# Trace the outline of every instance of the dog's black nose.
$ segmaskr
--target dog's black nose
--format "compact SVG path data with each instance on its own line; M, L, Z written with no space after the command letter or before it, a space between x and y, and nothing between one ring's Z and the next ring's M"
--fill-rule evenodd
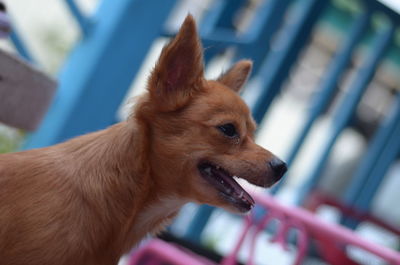
M277 158L272 159L274 160L269 161L269 165L275 174L276 177L276 181L280 180L284 174L285 174L287 170L287 166L286 163L281 160Z

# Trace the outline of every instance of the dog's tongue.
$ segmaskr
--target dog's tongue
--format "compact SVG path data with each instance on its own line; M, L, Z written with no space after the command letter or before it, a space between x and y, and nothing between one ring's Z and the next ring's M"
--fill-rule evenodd
M251 204L251 205L255 204L255 202L253 198L234 180L234 178L226 174L222 171L221 170L213 169L213 173L218 176L224 181L223 185L225 189L224 191L228 194L236 198Z

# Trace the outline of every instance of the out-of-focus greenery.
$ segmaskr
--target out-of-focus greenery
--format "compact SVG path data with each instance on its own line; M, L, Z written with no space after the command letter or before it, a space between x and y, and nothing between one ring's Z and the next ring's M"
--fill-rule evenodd
M15 130L8 128L4 126L0 126L0 153L5 153L12 152L18 150L25 136L25 133L19 130Z
M43 46L46 51L45 61L43 62L44 66L49 73L53 75L56 75L65 59L67 55L73 46L76 40L62 35L62 28L49 26L43 29L38 36L40 39Z
M361 10L362 6L361 2L358 0L350 0L352 1L344 0L332 0L332 4L338 8L341 9L354 13L358 12Z
M211 250L215 250L217 246L217 244L220 240L216 237L212 238L214 237L209 237L205 239L203 243L206 248Z

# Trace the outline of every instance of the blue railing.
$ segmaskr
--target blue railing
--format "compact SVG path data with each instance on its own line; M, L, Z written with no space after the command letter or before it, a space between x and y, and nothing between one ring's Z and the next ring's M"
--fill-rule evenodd
M289 154L287 161L290 165L295 160L304 142L316 120L322 116L326 107L333 99L340 81L348 68L353 55L364 36L368 33L373 35L373 40L369 47L367 54L354 80L336 111L331 124L330 135L322 148L320 156L309 176L298 193L298 203L302 204L319 183L333 148L343 130L350 125L351 121L354 117L356 108L379 65L384 59L388 49L393 47L393 36L400 16L377 1L364 1L360 12L353 15L352 23L345 35L344 40L333 57L319 86L318 92L310 103L311 107L308 115ZM307 44L314 28L324 10L328 8L328 1L304 1L285 5L284 10L293 9L290 22L285 25L281 22L275 21L272 25L282 25L269 32L272 36L278 29L282 32L273 45L280 49L272 51L267 51L265 56L253 58L260 66L253 75L262 86L244 92L243 96L252 109L256 121L260 122L264 119L272 101L280 92L283 82L288 79L289 72L297 60L299 54ZM395 137L382 139L382 136L376 135L381 139L378 143L370 144L368 151L375 161L383 160L379 164L373 163L370 158L366 158L367 162L361 163L355 178L352 179L350 187L345 191L346 197L345 201L348 206L367 211L389 166L398 156L399 152L398 145L400 139ZM187 239L200 240L201 232L214 208L207 206L201 206L187 232ZM371 23L373 14L380 12L385 14L389 22L374 30ZM383 126L384 134L392 135L396 133L394 127ZM238 54L242 54L240 49L247 45L243 40L238 46ZM285 181L281 183L272 189L273 193L277 193ZM269 1L269 8L274 8L273 1ZM281 20L284 16L281 14L274 19ZM294 1L278 1L282 4ZM264 40L272 37L263 36ZM256 61L261 58L261 62Z

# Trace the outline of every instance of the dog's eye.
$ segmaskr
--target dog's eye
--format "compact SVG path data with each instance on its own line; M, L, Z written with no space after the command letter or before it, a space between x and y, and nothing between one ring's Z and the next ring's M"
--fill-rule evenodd
M217 127L223 134L227 136L232 138L233 137L237 137L238 135L238 134L235 127L232 123L228 123L223 125L217 126Z

